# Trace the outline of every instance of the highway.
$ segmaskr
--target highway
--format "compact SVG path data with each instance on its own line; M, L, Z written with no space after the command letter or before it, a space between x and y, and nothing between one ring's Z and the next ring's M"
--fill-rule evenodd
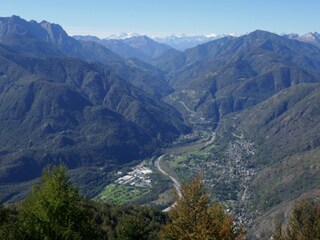
M156 159L154 164L161 173L167 176L171 179L173 183L177 193L180 198L182 196L181 189L180 190L181 186L180 183L172 176L170 175L161 168L160 163L163 158L166 155L161 155ZM168 211L173 207L174 207L176 203L175 201L172 205L163 210L163 212L167 212Z

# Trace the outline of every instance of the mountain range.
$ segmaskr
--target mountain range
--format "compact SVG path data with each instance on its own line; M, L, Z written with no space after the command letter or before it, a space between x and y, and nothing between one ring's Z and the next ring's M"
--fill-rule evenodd
M217 121L226 114L244 109L255 105L260 102L265 100L285 88L304 82L317 82L319 78L320 49L312 45L293 40L289 40L277 35L262 31L257 31L237 38L227 37L190 49L184 52L158 59L155 63L158 67L164 71L168 70L167 66L170 61L174 63L170 65L170 81L176 90L170 97L169 102L174 99L173 105L180 100L186 102L189 108L207 117ZM176 107L181 107L179 103Z
M63 161L77 174L78 180L90 192L88 185L95 183L100 179L107 178L106 174L112 169L134 160L140 159L155 151L155 147L166 143L179 136L180 132L189 131L178 112L160 99L134 86L130 82L117 75L116 62L123 68L120 72L126 72L133 78L132 70L139 75L139 82L149 78L148 71L155 70L138 62L131 63L135 67L129 68L120 57L98 44L84 44L68 36L60 26L44 23L28 22L15 16L10 18L0 18L1 46L0 50L1 58L0 108L1 122L1 171L0 175L1 201L19 200L33 180L40 175L42 168L47 164ZM98 167L107 171L97 171ZM93 57L97 59L91 64ZM136 70L140 64L140 70ZM157 76L157 80L162 78Z
M121 39L101 39L90 36L75 36L73 37L83 43L96 42L111 50L126 59L129 58L137 58L144 61L149 61L157 58L163 56L165 52L171 49L168 45L159 43L146 36L134 36L129 38Z
M230 36L235 34L226 34L216 35L218 34L205 35L189 36L184 34L178 35L176 35L172 34L172 35L160 37L154 37L150 36L150 40L151 39L159 43L162 43L180 51L182 51L213 40L230 35ZM119 42L119 40L122 40L139 37L143 36L136 33L121 33L119 34L113 34L101 39L95 36L89 36L91 35L85 36L77 35L73 36L75 39L87 41L103 42L107 42L111 39L111 42Z
M312 44L263 31L258 30L240 37L225 37L187 50L181 53L167 55L154 61L157 66L164 71L169 73L168 79L175 92L166 97L166 101L178 109L191 124L198 118L209 120L209 127L216 128L216 145L220 147L218 158L215 150L212 154L216 164L222 162L230 173L230 187L240 179L232 179L233 172L243 164L247 166L248 173L258 171L243 191L238 193L238 197L222 195L225 201L233 201L238 198L241 203L247 193L250 197L245 202L250 213L257 212L259 216L254 225L250 227L249 239L268 239L275 223L285 219L290 207L298 199L306 197L319 198L318 157L320 135L318 125L318 121L320 117L318 112L320 71L320 49ZM215 189L225 189L226 182L216 183ZM229 163L240 158L244 163ZM212 170L204 168L205 174L210 175ZM249 146L254 146L254 154L250 153ZM237 167L228 169L229 164Z
M204 44L211 41L228 36L239 37L243 35L239 34L222 34L200 35L191 36L184 34L177 35L173 34L166 36L160 37L156 37L150 36L149 38L159 43L165 44L175 49L180 51L184 51L187 49L195 47L198 45ZM126 39L133 38L141 37L142 35L135 33L122 33L118 34L113 34L101 39L95 36L89 36L91 35L84 36L78 35L72 36L78 40L99 42L111 42L108 44L119 42ZM311 32L303 35L295 34L296 33L288 34L283 34L283 36L293 39L305 42L308 42L320 47L320 34L316 32Z
M320 59L319 34L315 33L300 36L295 34L281 35L259 30L240 36L222 36L216 39L179 37L172 37L167 40L153 39L146 36L132 36L119 39L101 39L91 36L70 37L59 25L46 22L26 21L17 16L0 19L0 180L0 202L15 202L20 200L30 191L30 187L39 177L44 166L61 162L66 163L71 170L71 177L88 197L95 196L105 184L113 180L112 174L129 165L158 154L181 135L199 130L215 133L215 140L211 150L214 167L218 163L225 167L246 165L246 171L254 172L244 190L231 195L233 185L238 179L217 183L221 190L232 189L221 199L229 203L246 200L244 207L253 217L247 233L250 239L268 239L272 228L277 221L285 221L287 211L297 200L307 197L320 198L319 158L320 144L319 112L320 94ZM237 169L230 168L225 173L232 176ZM205 176L210 176L209 168L204 170ZM242 151L250 153L241 158ZM191 45L185 45L188 40Z
M320 34L316 32L312 33L312 32L306 34L299 36L301 35L295 34L284 35L291 39L299 40L300 41L310 43L318 47L320 47Z
M224 34L216 35L218 34L204 35L189 36L187 35L184 34L180 35L172 35L164 37L154 37L153 39L158 42L166 44L180 51L183 51L190 48L196 47L197 45L204 44L211 41L224 37L229 36L234 36L234 34Z

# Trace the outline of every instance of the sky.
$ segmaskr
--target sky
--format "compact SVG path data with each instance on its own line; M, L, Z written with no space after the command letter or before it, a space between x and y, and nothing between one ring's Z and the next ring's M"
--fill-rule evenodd
M35 20L39 22L43 20L59 24L66 30L69 35L93 35L102 37L123 32L131 32L153 36L164 36L174 34L199 35L222 34L228 33L243 34L259 29L281 34L286 33L293 33L304 34L308 32L320 32L320 0L0 0L0 16L5 17L16 15L27 20Z

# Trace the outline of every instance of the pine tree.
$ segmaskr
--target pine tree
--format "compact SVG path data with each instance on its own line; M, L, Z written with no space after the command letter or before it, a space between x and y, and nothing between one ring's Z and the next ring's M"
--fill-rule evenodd
M281 224L277 224L274 231L273 235L273 239L276 240L285 240L284 235Z
M274 240L320 240L320 204L315 202L304 200L296 205L293 210L290 217L288 225L284 230L281 229L281 225L276 227L273 237Z
M243 235L240 231L236 231L233 218L226 213L223 206L219 204L215 204L209 207L209 197L202 180L202 176L199 176L188 184L182 185L181 190L182 196L176 199L176 204L169 212L169 222L165 225L160 234L161 239L166 240L217 240L222 239L224 240L243 239Z
M0 204L0 239L4 239L9 240L17 239L18 237L15 230L16 230L16 223L17 219L16 215L17 215L15 210L11 208L10 210L9 208L2 206L4 205Z
M65 166L60 165L60 166L45 171L42 177L42 185L34 187L32 194L22 203L19 212L19 228L21 239L39 239L44 240L55 239L59 240L66 239L98 239L97 232L87 213L81 206L81 198L76 188L73 187L67 175L67 170Z
M144 240L153 239L149 237L152 233L153 230L155 230L150 227L150 222L144 216L140 215L124 215L120 220L116 228L117 239L120 240Z

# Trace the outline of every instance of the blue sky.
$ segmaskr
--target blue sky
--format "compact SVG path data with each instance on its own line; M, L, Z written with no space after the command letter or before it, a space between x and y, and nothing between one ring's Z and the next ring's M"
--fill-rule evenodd
M150 35L161 35L180 34L184 33L188 35L234 33L241 34L260 29L278 33L294 33L320 32L320 0L50 0L0 0L0 17L18 15L27 20L33 19L37 21L46 20L53 23L58 23L71 35L75 34L105 36L109 34L124 32L133 32Z

